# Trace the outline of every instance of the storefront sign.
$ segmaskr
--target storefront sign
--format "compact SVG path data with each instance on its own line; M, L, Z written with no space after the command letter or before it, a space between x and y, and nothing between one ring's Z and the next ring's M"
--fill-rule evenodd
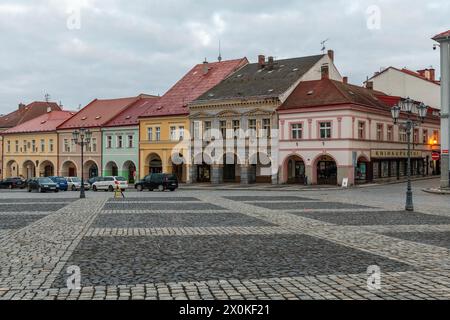
M408 151L406 150L372 150L371 153L371 158L386 159L408 158ZM411 157L414 158L422 158L423 156L422 151L415 150L411 150Z

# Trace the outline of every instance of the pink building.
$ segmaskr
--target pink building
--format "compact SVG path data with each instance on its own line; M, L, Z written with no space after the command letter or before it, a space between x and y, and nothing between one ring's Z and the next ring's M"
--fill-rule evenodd
M398 102L401 98L387 96L381 92L368 89L329 79L325 76L322 80L302 82L278 110L280 130L279 158L281 183L299 183L341 185L344 179L348 177L349 185L380 180L396 180L406 176L407 144L406 131L394 125L391 116L391 107ZM439 110L431 109L424 125L414 131L412 174L416 176L437 174L435 164L432 160L433 147L439 151L439 146L432 145L439 140Z

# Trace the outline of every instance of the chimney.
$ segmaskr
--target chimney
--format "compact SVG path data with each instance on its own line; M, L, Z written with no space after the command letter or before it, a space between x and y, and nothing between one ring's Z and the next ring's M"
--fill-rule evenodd
M47 113L53 112L52 111L52 110L51 106L48 106L47 109Z
M268 57L268 68L269 70L273 70L274 68L274 58L275 57L272 56Z
M335 54L333 50L328 50L328 55L330 58L332 62L334 62Z
M324 79L329 79L329 65L327 64L325 64L321 66L321 78Z
M374 90L374 88L373 81L368 81L366 84L366 88L370 90Z
M343 78L343 82L344 84L348 84L348 77L346 76L344 77Z
M18 107L19 111L24 110L26 106L25 104L21 103L19 103Z
M429 69L429 80L434 81L436 81L436 70L434 68L430 68L432 69Z
M205 61L203 63L203 75L207 75L209 71L209 64L205 58Z
M263 55L259 55L258 58L258 64L260 69L263 69L265 66L265 56Z

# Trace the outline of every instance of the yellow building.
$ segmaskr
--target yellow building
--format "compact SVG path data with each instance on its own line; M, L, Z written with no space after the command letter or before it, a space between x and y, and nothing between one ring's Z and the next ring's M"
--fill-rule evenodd
M26 179L37 177L53 176L58 175L58 137L56 129L62 122L74 115L74 112L64 111L51 111L41 116L10 129L3 132L3 170L5 178L12 177L22 177Z
M140 117L140 130L139 165L141 178L150 173L175 173L181 182L189 181L189 171L186 165L180 164L180 159L186 158L187 146L178 150L177 146L189 136L190 128L189 111L188 104L228 77L228 76L248 63L247 58L211 63L205 62L196 66L191 70L173 87L153 105L146 110ZM174 155L177 161L172 161Z

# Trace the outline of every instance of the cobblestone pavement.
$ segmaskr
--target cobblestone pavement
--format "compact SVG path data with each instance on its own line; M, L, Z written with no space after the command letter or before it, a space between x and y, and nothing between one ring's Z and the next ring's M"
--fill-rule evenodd
M33 194L14 192L0 194L0 299L75 299L146 299L153 300L192 299L398 299L450 299L450 201L448 197L421 193L417 188L425 187L434 181L415 182L417 213L401 212L404 199L404 185L393 185L363 189L288 192L284 191L222 191L184 190L174 193L129 192L126 199L111 199L111 194L89 192L86 200L76 200L77 193ZM68 266L79 266L81 273L81 289L67 289ZM369 266L377 266L381 272L381 288L368 287Z

